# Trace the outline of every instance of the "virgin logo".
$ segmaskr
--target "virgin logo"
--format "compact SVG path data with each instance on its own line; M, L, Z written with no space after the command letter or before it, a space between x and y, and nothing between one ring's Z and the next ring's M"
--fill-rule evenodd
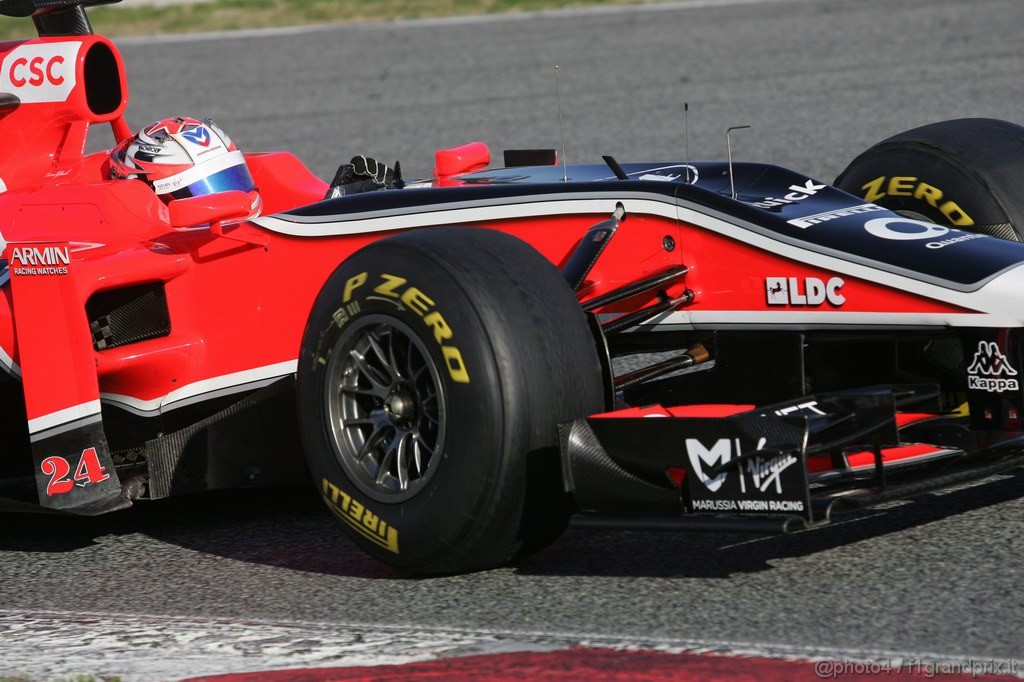
M0 91L9 92L18 96L22 103L62 102L67 100L76 83L76 61L81 44L77 42L60 42L40 44L23 44L6 55L0 68Z

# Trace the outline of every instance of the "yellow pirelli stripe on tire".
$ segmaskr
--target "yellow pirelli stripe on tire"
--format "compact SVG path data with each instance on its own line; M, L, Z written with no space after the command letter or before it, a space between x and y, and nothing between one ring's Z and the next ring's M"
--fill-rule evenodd
M381 547L399 555L398 531L325 478L322 481L323 496L333 514L356 532L368 540Z

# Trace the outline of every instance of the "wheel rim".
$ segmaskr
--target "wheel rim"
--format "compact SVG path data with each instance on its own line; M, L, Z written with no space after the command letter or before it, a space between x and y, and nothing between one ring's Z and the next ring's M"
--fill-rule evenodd
M349 322L331 349L326 375L325 396L330 438L338 461L350 478L362 491L377 501L397 503L415 496L435 474L440 463L445 430L444 407L445 403L444 388L437 365L418 336L404 323L385 315L369 315Z

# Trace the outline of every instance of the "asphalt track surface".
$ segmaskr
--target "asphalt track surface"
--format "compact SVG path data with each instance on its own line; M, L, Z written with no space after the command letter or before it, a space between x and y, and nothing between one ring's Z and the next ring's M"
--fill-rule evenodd
M551 547L514 567L467 576L422 580L401 575L363 556L335 527L311 492L247 492L138 505L135 510L93 520L0 515L0 672L46 676L79 672L149 677L97 652L116 645L163 651L203 651L200 629L246 631L258 642L212 645L224 660L246 657L251 670L276 640L273 628L294 622L349 646L336 663L414 660L423 633L451 634L446 653L477 653L526 646L542 649L576 642L816 658L1023 660L1024 472L983 485L928 496L890 509L861 513L829 528L783 537L570 531ZM1023 3L1016 0L768 0L606 11L562 12L506 18L356 26L232 37L121 41L131 83L131 125L178 113L214 116L245 149L291 149L324 177L355 152L402 160L407 176L430 173L433 150L480 138L494 149L560 145L553 65L559 64L566 153L570 162L598 162L602 153L624 160L683 158L683 102L690 102L690 157L724 158L726 126L750 124L733 139L735 158L775 162L830 181L863 147L904 129L941 119L979 115L1024 122ZM79 627L79 648L61 644L60 629ZM218 673L198 664L177 673ZM174 647L159 637L169 629L177 633Z

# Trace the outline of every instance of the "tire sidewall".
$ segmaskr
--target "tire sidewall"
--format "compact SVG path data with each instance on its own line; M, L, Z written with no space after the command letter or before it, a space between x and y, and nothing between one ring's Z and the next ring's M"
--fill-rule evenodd
M1011 220L999 201L979 177L939 150L912 142L898 141L878 145L856 159L836 180L837 187L866 200L898 212L917 214L930 221L968 231L976 231L980 227L1009 224Z
M414 567L428 564L464 541L474 528L474 521L493 505L498 480L517 474L503 457L493 455L509 448L497 370L484 326L463 289L441 268L431 268L417 252L394 244L382 259L376 244L355 254L332 273L310 315L299 361L299 419L310 469L325 501L360 546L391 564ZM370 498L346 473L330 440L326 402L328 357L347 326L367 315L385 315L404 323L422 341L444 384L442 407L446 427L444 441L434 456L440 457L436 470L418 493L405 501L390 504ZM431 303L423 313L423 298L415 307L403 303L401 297L415 287ZM436 312L451 331L451 337L438 342L436 317L433 326L424 320ZM457 349L459 362L452 362L452 348Z

